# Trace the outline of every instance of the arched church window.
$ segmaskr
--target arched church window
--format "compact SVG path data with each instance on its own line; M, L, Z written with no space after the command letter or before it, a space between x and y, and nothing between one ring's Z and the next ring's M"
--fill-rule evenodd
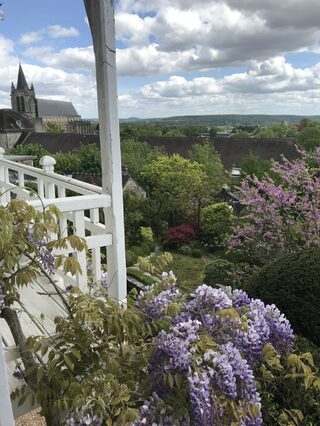
M22 96L20 97L21 101L21 112L25 112L25 104L24 97Z
M21 112L21 109L20 98L18 95L16 99L17 101L17 111L20 112Z

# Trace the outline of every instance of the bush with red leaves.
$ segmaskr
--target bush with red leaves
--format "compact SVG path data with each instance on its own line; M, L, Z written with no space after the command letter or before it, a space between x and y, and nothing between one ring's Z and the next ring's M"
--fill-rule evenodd
M196 237L197 231L195 224L189 223L185 223L187 224L182 224L168 229L165 234L165 238L171 246L172 245L178 245L187 244Z

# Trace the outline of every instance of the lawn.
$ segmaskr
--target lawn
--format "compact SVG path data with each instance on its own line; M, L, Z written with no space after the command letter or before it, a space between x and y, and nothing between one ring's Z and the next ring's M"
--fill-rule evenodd
M193 291L196 288L202 283L203 275L203 270L206 263L204 259L200 257L200 259L187 256L176 253L172 253L173 255L173 260L168 267L173 271L177 278L178 287L187 292Z

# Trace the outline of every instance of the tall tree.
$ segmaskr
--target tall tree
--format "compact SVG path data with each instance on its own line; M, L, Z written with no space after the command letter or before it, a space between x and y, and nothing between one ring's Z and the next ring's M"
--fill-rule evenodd
M150 213L151 219L161 218L168 221L172 226L188 218L193 218L197 215L198 199L203 195L203 187L206 182L206 175L202 167L199 163L183 158L178 155L168 156L162 155L145 166L141 174L144 180L144 185L147 190L150 203Z
M222 163L220 155L213 148L211 144L207 143L201 144L194 144L191 149L190 156L192 160L200 164L207 177L208 188L207 189L209 196L213 195L220 191L223 185L227 183L229 179L226 171Z

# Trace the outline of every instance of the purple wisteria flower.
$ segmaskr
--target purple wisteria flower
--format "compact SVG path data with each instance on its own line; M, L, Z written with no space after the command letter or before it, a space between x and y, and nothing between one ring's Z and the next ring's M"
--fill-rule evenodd
M53 275L55 272L55 259L51 249L48 248L47 244L47 240L44 236L41 240L37 240L34 235L33 225L29 225L27 231L27 239L28 243L36 248L38 257L41 264L44 269L49 275Z
M165 404L157 394L154 391L152 395L148 400L146 400L140 409L139 417L136 421L131 424L131 426L190 426L190 420L186 418L182 418L178 419L173 417L172 413L169 413Z
M183 306L177 315L172 314L171 323L168 331L161 330L154 341L154 351L149 361L150 380L154 392L165 400L172 393L172 387L165 381L165 376L178 374L184 377L190 404L190 421L197 426L220 426L228 421L230 414L226 405L221 404L221 398L233 401L241 419L240 424L244 426L262 426L262 421L260 396L256 386L253 370L262 360L263 347L269 343L283 356L292 348L293 334L290 324L274 305L266 305L260 300L251 299L243 290L233 290L229 287L216 289L205 285L199 286L185 303L177 291L174 284L156 295L154 286L139 294L137 305L146 315L150 315L154 318L160 318L165 307L177 301ZM142 407L140 423L135 424L166 424L164 423L148 423L150 417L142 417L147 413L153 413L154 408L151 400ZM256 416L250 415L249 407L255 407ZM173 419L172 425L179 424ZM206 350L206 342L210 342Z
M85 406L75 410L68 419L67 419L65 424L69 426L81 426L92 425L96 426L104 424L103 423L103 418L93 414L91 409L89 407Z
M137 298L136 307L141 311L148 317L156 319L162 318L165 314L165 308L171 304L177 301L181 295L180 291L176 288L174 284L170 284L169 288L163 291L157 295L155 289L155 285L150 286L141 291Z

